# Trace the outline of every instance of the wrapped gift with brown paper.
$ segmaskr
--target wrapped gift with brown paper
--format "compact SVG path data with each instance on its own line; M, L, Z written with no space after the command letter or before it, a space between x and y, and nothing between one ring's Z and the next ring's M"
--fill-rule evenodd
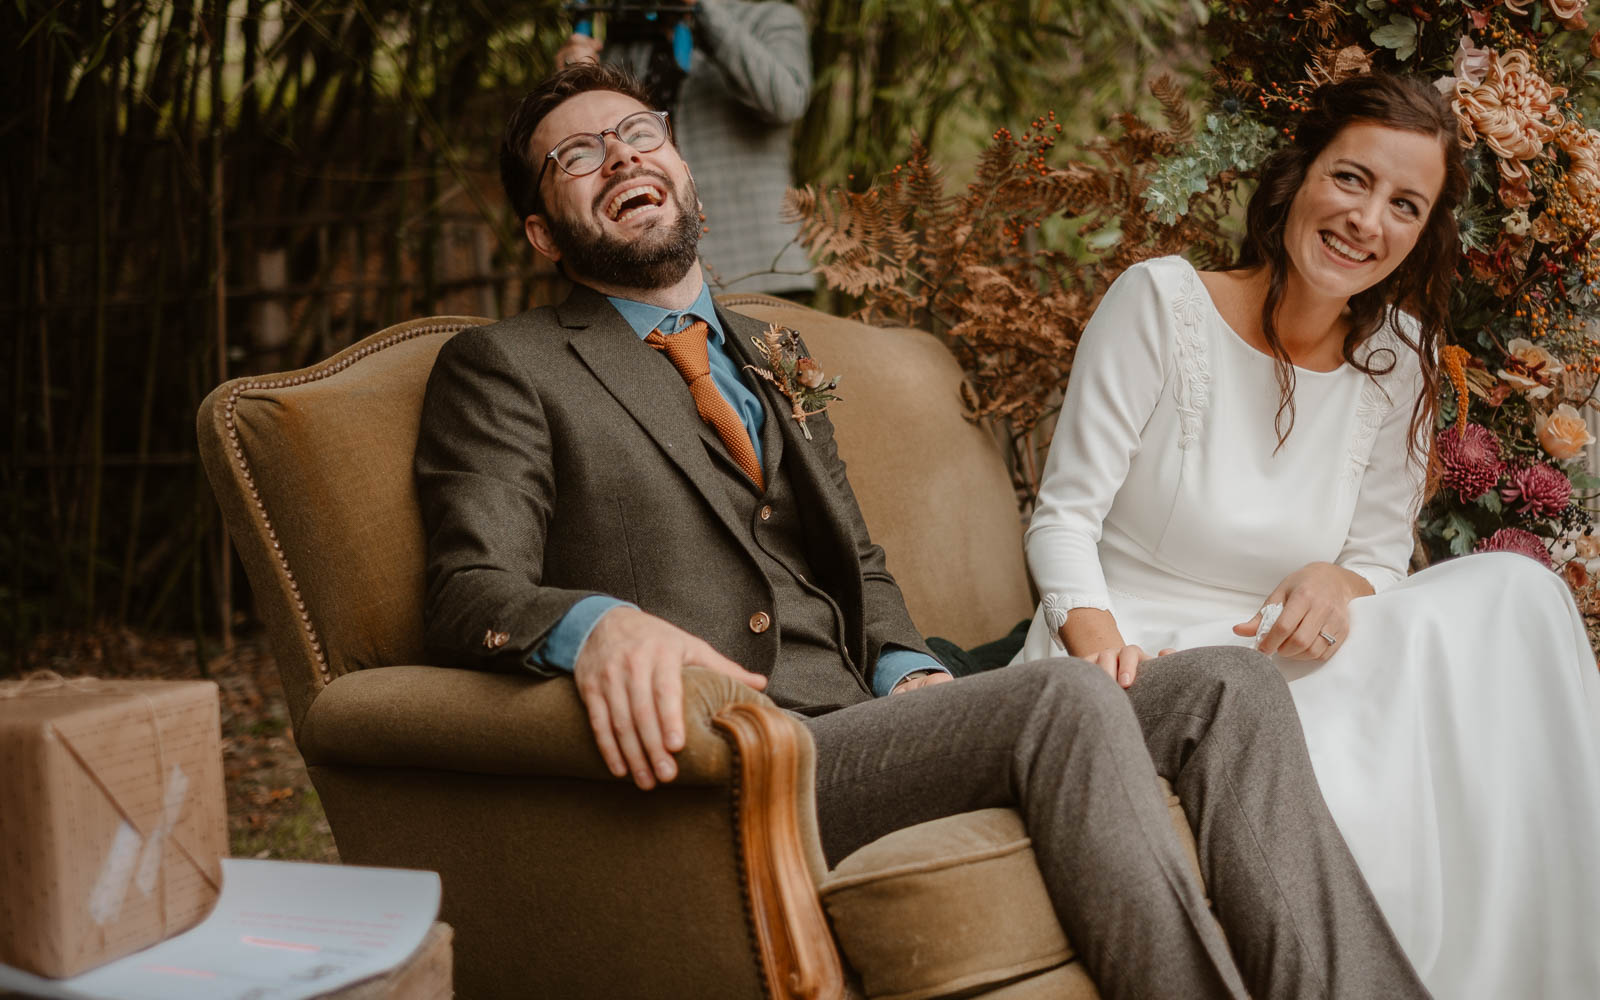
M218 687L213 682L74 679L39 675L0 684L0 963L50 977L67 977L156 943L191 927L208 913L221 887L220 859L227 853L226 806L221 765Z

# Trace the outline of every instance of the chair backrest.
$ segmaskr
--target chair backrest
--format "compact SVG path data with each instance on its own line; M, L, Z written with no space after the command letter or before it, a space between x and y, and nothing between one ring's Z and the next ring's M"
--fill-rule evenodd
M208 395L197 418L202 459L266 624L296 725L321 687L351 669L423 662L421 618L424 595L425 542L411 472L424 387L438 350L457 331L489 321L470 317L433 317L392 326L316 365L295 372L229 381ZM722 298L724 307L801 330L809 348L829 374L842 374L841 401L829 410L851 481L874 539L883 546L918 628L969 645L998 637L1031 611L1019 519L1000 451L992 435L967 419L961 396L962 373L945 346L924 332L868 327L766 296L736 295Z
M423 662L424 536L411 473L423 394L438 348L459 330L490 321L448 315L394 325L311 367L288 373L232 380L215 389L203 402L197 421L202 460L231 537L241 557L279 665L293 722L297 725L316 694L336 676L365 667Z
M828 409L852 487L874 540L886 550L889 568L903 592L913 620L924 635L939 635L968 647L1000 637L1034 610L1021 540L1023 526L998 442L987 428L972 421L962 395L964 376L950 351L935 337L914 329L876 327L839 318L767 295L731 294L717 299L724 308L801 331L807 347L827 375L840 374L839 401Z

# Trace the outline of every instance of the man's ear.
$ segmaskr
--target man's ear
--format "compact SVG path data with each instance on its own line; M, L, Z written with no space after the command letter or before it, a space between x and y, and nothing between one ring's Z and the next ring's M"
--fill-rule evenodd
M524 236L537 252L553 262L559 262L561 254L551 236L547 222L543 216L535 214L524 217Z

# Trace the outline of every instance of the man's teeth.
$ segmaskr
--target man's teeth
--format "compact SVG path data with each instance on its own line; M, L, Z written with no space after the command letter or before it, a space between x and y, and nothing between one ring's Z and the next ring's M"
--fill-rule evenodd
M660 204L662 199L655 187L646 183L626 188L618 192L608 204L607 215L615 221L620 221L625 217L622 213L622 208L628 201L642 196L647 199L647 204L637 206L627 212L627 217Z
M1330 233L1322 233L1322 240L1324 244L1340 255L1354 262L1364 262L1372 257L1372 254L1356 249Z

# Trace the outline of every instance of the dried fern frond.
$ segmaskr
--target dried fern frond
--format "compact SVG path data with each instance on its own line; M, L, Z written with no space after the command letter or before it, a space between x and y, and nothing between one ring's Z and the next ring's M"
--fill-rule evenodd
M1077 158L1056 163L1052 151L1061 130L1051 115L1035 119L1020 135L998 128L979 155L973 179L959 192L949 193L925 146L915 141L907 160L865 192L804 189L789 194L784 218L799 224L800 238L828 285L858 301L857 318L924 327L944 340L968 376L963 398L975 416L1001 424L1011 441L1011 464L1023 507L1036 496L1044 441L1034 432L1057 411L1082 330L1111 281L1131 264L1153 256L1182 252L1213 268L1232 259L1221 233L1236 176L1225 170L1212 191L1193 196L1187 212L1166 223L1146 209L1143 195L1156 162L1194 138L1194 127L1178 84L1164 76L1150 85L1162 108L1163 129L1133 115L1120 116L1117 133L1090 141ZM1065 222L1090 249L1045 246L1041 234Z

